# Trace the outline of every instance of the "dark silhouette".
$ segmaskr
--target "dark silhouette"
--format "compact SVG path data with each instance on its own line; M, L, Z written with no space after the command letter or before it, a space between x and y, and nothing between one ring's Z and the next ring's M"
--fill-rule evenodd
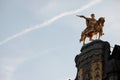
M106 50L104 57L104 67L105 73L106 77L105 75L106 80L120 80L120 46L116 45L115 46L113 50L112 55L110 55L110 45L108 49L107 47ZM111 77L109 77L110 75ZM111 76L111 75L112 75L113 76Z

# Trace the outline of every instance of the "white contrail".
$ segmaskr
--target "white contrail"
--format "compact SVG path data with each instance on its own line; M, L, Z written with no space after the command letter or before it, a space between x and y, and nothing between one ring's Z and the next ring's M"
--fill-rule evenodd
M92 0L91 2L86 5L85 5L79 9L75 10L62 13L44 22L38 25L25 29L24 30L13 35L9 37L2 41L0 41L0 45L7 43L7 42L16 38L25 34L27 34L27 33L40 28L45 27L48 25L52 24L52 23L61 18L65 16L72 15L76 13L81 12L97 4L98 3L99 3L103 0Z

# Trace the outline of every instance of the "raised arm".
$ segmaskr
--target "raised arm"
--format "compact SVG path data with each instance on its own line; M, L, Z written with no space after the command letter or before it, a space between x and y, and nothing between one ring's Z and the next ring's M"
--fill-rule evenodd
M76 15L78 17L80 17L86 19L88 18L82 15Z

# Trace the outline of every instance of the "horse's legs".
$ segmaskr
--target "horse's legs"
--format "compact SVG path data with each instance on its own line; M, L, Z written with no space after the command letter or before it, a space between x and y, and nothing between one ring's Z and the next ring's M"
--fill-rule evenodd
M83 41L83 37L82 35L79 41L81 41L79 42Z
M79 39L80 42L83 41L84 36L83 32L82 32L80 40Z
M80 42L83 41L83 45L85 45L85 43L86 35L84 34L82 34L80 40Z
M81 37L79 41L79 42L83 41L83 33L82 31Z
M92 41L93 39L92 40L93 35L89 35L89 40Z
M98 31L99 35L98 40L100 40L100 38L103 34L104 35L102 28L101 28L99 32Z
M89 40L92 41L92 37L90 35Z
M100 32L99 31L99 35L98 40L100 40L100 37L104 34Z
M85 45L85 41L86 37L84 34L83 41L83 45Z
M100 31L99 34L98 40L100 40L100 37L105 34L102 32L104 31Z

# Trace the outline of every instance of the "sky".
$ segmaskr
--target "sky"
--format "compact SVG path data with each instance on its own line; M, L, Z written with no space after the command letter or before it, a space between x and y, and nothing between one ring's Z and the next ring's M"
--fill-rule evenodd
M104 34L101 38L101 40L109 42L112 48L116 44L120 45L120 37L119 39L120 29L120 15L119 17L120 12L119 10L120 4L119 6L120 1L118 0L99 0L97 1L101 1L95 4L97 5L91 5L86 8L82 10L74 13L74 10L75 11L80 9L84 7L87 5L91 4L91 2L95 2L96 0L41 0L0 0L0 80L55 80L67 80L69 79L74 80L76 75L76 69L74 59L76 55L80 53L80 50L83 45L82 42L80 44L79 41L81 33L85 28L86 27L84 19L75 16L78 15L84 15L88 17L90 17L91 12L96 14L96 20L100 17L105 17L105 21L104 28L103 27ZM74 14L64 14L72 11ZM86 43L89 43L88 39L86 39ZM96 37L93 38L96 39Z

